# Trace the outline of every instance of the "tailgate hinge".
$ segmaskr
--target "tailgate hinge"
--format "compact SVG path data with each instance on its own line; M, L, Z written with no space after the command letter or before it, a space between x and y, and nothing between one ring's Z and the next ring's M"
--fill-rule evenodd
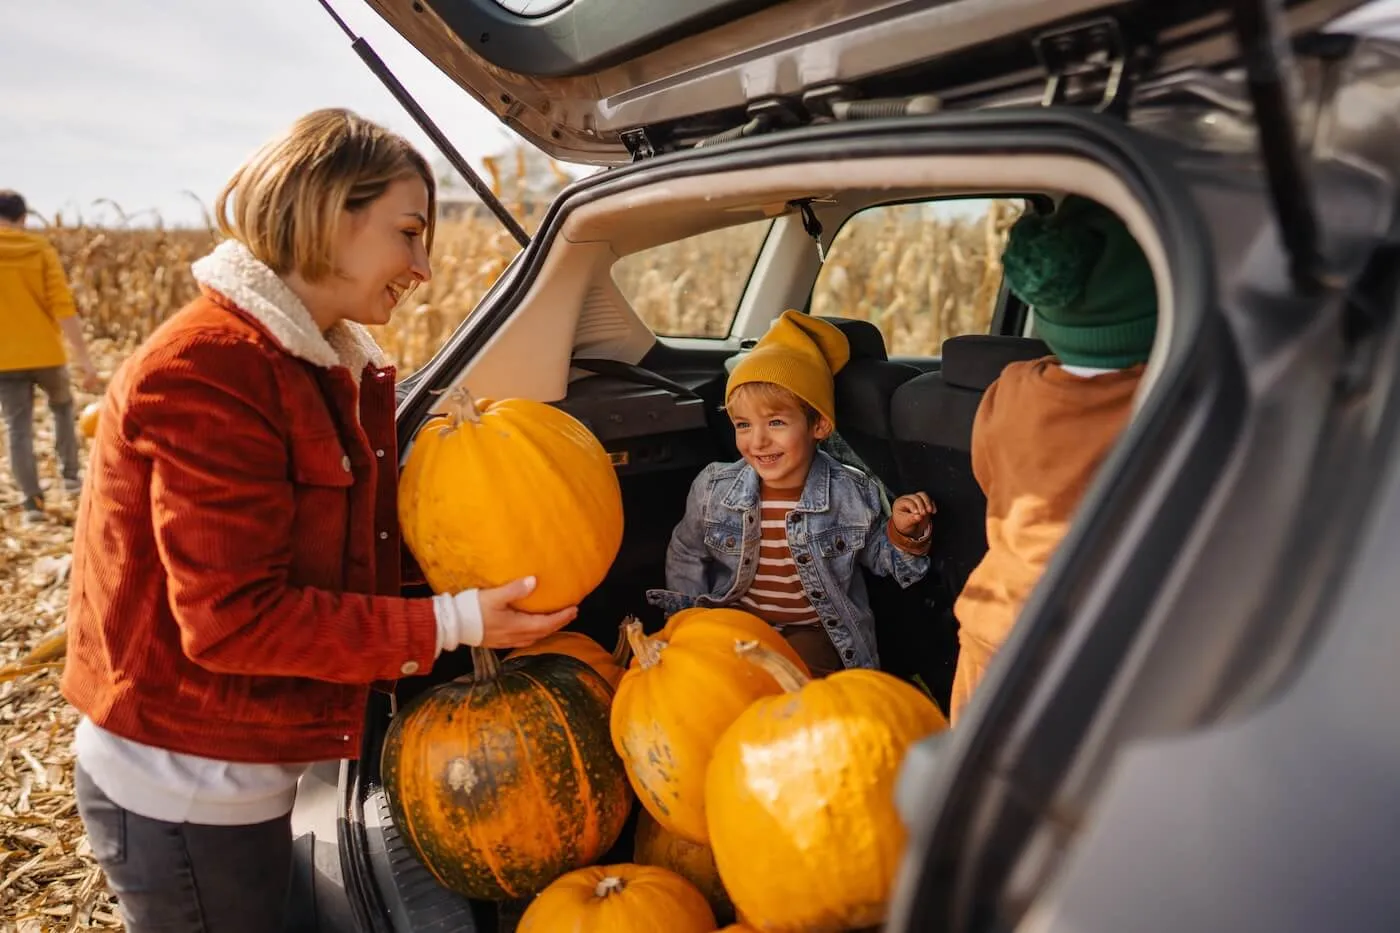
M1069 104L1091 104L1093 110L1100 112L1126 109L1129 94L1128 51L1118 21L1108 16L1041 33L1032 39L1034 50L1047 76L1042 105Z

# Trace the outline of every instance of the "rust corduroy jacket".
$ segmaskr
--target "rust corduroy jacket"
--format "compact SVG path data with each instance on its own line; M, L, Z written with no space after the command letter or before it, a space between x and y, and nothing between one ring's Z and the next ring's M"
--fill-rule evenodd
M99 726L120 736L164 749L228 761L293 763L357 755L368 684L430 667L437 644L431 601L398 598L401 542L397 523L394 376L364 328L344 321L322 336L293 292L239 243L228 241L193 266L204 293L158 329L118 372L106 395L77 523L68 620L69 655L61 686L66 698Z

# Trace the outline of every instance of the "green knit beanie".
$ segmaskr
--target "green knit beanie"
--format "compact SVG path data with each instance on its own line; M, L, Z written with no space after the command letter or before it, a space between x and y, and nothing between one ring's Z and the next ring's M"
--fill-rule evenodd
M1036 333L1063 364L1110 369L1124 368L1147 360L1155 334L1157 314L1156 288L1150 267L1135 239L1116 215L1091 200L1072 195L1066 197L1052 215L1027 214L1013 225L1002 258L1008 288L1033 309Z

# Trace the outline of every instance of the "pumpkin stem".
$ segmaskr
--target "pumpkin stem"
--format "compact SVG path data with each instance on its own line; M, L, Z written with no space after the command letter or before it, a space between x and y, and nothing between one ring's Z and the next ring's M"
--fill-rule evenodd
M796 692L812 680L788 659L776 652L763 646L756 640L735 640L735 651L738 656L759 666L772 676L785 692Z
M471 647L471 657L473 668L472 681L478 683L488 682L495 680L499 673L499 661L498 657L493 649L480 647Z
M481 422L480 412L470 392L465 385L459 385L446 395L446 411L451 419L453 428L459 427L465 422L470 422L476 424Z
M619 626L619 636L612 655L613 662L620 668L626 669L632 656L632 650L627 632L629 623L639 621L628 615Z
M651 668L659 662L662 650L668 644L661 639L648 637L644 634L642 623L634 618L624 623L624 628L626 640L643 669Z
M620 877L614 875L610 875L603 878L595 887L595 896L599 898L605 898L611 894L620 893L626 886L626 881Z

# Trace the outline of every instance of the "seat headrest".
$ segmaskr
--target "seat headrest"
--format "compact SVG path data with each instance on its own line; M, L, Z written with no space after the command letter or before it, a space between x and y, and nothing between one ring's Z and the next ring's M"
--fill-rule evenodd
M1041 340L1032 338L984 335L962 335L949 338L943 343L941 373L943 381L950 386L982 392L997 378L1008 364L1019 361L1037 359L1051 354L1048 348Z
M819 316L819 319L829 322L841 330L846 337L850 346L850 360L862 359L887 360L888 358L883 336L878 327L870 321L830 316Z

